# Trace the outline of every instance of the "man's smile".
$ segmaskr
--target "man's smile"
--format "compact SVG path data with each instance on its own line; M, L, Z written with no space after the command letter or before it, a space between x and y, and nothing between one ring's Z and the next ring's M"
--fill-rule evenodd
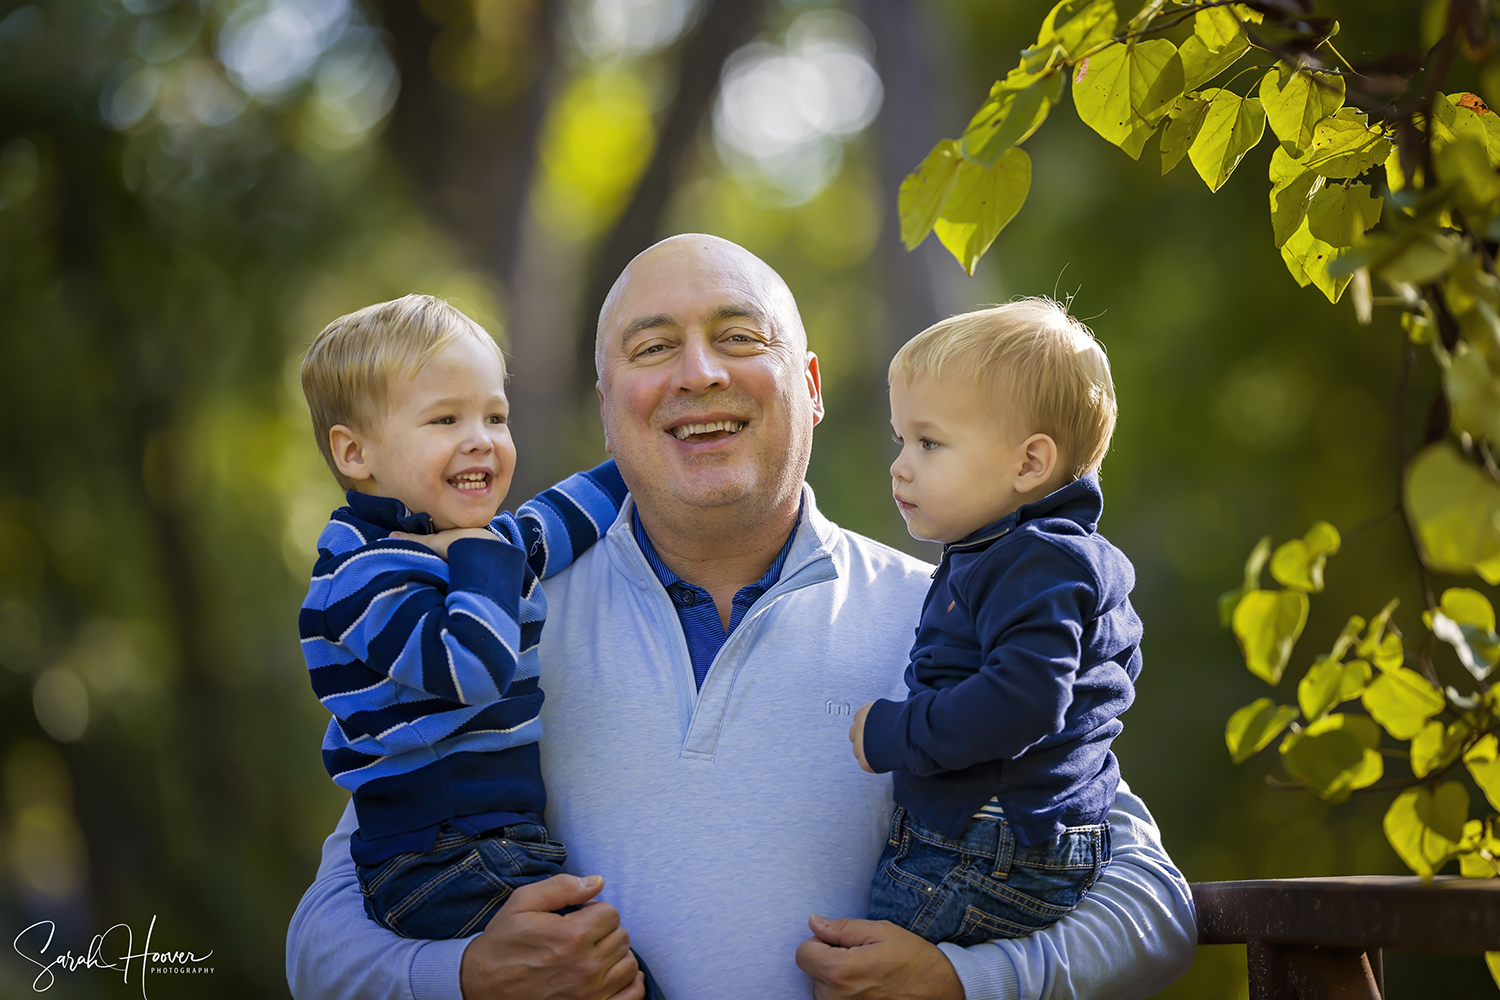
M706 423L694 423L677 426L669 431L679 440L704 440L736 434L745 426L745 422L736 420L723 420Z
M748 425L748 421L737 416L720 414L705 414L682 419L666 427L666 432L678 441L690 444L708 444L728 439L736 435Z

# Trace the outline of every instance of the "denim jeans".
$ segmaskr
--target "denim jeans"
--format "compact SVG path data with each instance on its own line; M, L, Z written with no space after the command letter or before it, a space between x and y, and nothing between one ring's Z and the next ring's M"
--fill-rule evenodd
M898 806L893 813L889 838L873 879L869 920L889 920L935 943L948 942L966 946L998 938L1018 938L1051 925L1077 905L1110 860L1110 832L1107 824L1070 827L1055 839L1031 846L1019 845L1004 818L974 818L956 840L932 831Z
M549 839L545 828L532 822L504 827L477 838L445 825L429 853L402 853L376 866L356 866L367 915L378 924L407 938L448 939L478 934L518 887L562 873L567 849ZM643 960L636 956L646 981L647 1000L662 1000L662 996Z

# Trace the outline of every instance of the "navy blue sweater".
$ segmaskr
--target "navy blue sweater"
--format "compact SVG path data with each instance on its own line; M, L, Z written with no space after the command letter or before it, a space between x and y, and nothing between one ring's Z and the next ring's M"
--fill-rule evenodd
M324 763L336 783L351 792L360 827L350 842L354 861L371 866L398 853L430 851L440 826L447 821L472 834L524 819L539 821L545 798L536 743L541 731L538 715L543 700L536 649L547 612L540 580L566 567L609 528L627 493L612 460L586 473L578 473L523 505L516 516L501 512L489 526L495 540L461 538L450 545L446 561L421 544L387 537L394 530L426 535L436 530L428 514L412 512L397 500L348 492L348 505L335 511L318 542L319 555L298 621L313 690L332 715L323 743Z
M1123 727L1117 717L1134 701L1133 683L1141 670L1141 624L1128 599L1136 578L1129 559L1096 531L1104 500L1096 480L1085 477L946 547L924 605L906 677L909 694L906 702L876 701L868 714L864 735L865 758L877 772L894 772L895 800L932 828L955 838L981 806L996 796L1021 844L1034 844L1056 837L1064 827L1102 822L1115 797L1119 768L1109 744Z

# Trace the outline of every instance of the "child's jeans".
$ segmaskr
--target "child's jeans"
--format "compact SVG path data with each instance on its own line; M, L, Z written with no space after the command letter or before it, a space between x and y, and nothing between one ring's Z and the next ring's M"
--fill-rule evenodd
M497 829L477 838L444 825L430 853L402 853L376 866L356 866L367 915L377 923L407 938L447 939L479 934L516 888L562 873L567 851L563 845L549 840L546 829L536 823L522 823ZM645 978L647 1000L662 1000L662 996L643 960L636 956Z
M888 920L929 940L967 946L994 939L1020 937L1049 926L1077 905L1110 860L1110 835L1108 823L1067 828L1058 838L1036 845L1020 846L1003 817L972 819L957 841L932 831L898 805L893 814L889 838L872 883L870 920Z

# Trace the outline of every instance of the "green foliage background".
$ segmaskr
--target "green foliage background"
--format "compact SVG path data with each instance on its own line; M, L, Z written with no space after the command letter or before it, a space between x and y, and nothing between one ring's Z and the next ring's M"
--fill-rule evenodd
M142 930L155 913L163 944L216 949L213 985L153 980L155 996L284 996L283 930L344 801L317 761L324 716L308 692L293 627L318 526L339 497L314 448L293 373L302 347L328 318L414 289L447 295L505 338L516 315L514 296L413 175L383 126L351 131L312 87L277 102L251 102L218 127L179 127L157 117L117 131L98 111L125 65L158 67L161 116L185 105L195 71L215 73L211 32L239 6L60 1L29 8L0 4L0 860L0 939L41 918L59 921L59 946L82 951L89 936L120 920ZM1293 282L1267 236L1264 143L1216 195L1186 168L1163 178L1152 154L1134 162L1063 113L1027 144L1035 172L1029 201L970 279L951 268L931 278L943 313L1023 294L1066 292L1109 348L1122 410L1114 447L1104 466L1105 530L1135 561L1147 638L1138 700L1116 745L1126 778L1154 810L1169 849L1190 880L1405 871L1380 832L1383 798L1337 806L1265 785L1271 754L1236 768L1223 748L1223 719L1264 691L1215 620L1214 597L1238 582L1243 555L1263 532L1290 538L1325 517L1346 535L1297 656L1329 648L1346 618L1402 596L1398 620L1417 630L1411 554L1394 520L1352 534L1395 500L1394 400L1401 329L1381 310L1370 327ZM687 145L655 234L701 228L743 242L788 277L823 365L830 415L818 431L810 478L826 511L844 525L918 552L889 504L883 371L894 346L917 330L898 328L884 256L896 243L894 189L882 167L877 124L847 146L838 179L810 202L787 207L723 167L707 140ZM652 62L599 66L575 56L549 91L529 218L584 265L620 214L653 143ZM1041 0L946 0L937 19L937 118L893 176L914 167L936 134L955 134L1051 5ZM1422 13L1415 0L1347 0L1323 5L1344 21L1339 47L1352 59L1411 46ZM1480 960L1387 955L1390 996L1485 995L1492 987ZM565 381L567 439L520 457L540 481L599 454L587 376ZM1167 997L1245 996L1242 949L1210 948ZM183 52L149 63L141 23L208 21ZM528 4L492 2L447 10L444 31L488 17L521 21ZM63 998L127 995L104 974L74 973L54 989ZM32 975L7 946L0 961L0 996L25 996ZM462 36L447 84L509 99L462 57ZM809 4L770 3L759 30L773 39Z

